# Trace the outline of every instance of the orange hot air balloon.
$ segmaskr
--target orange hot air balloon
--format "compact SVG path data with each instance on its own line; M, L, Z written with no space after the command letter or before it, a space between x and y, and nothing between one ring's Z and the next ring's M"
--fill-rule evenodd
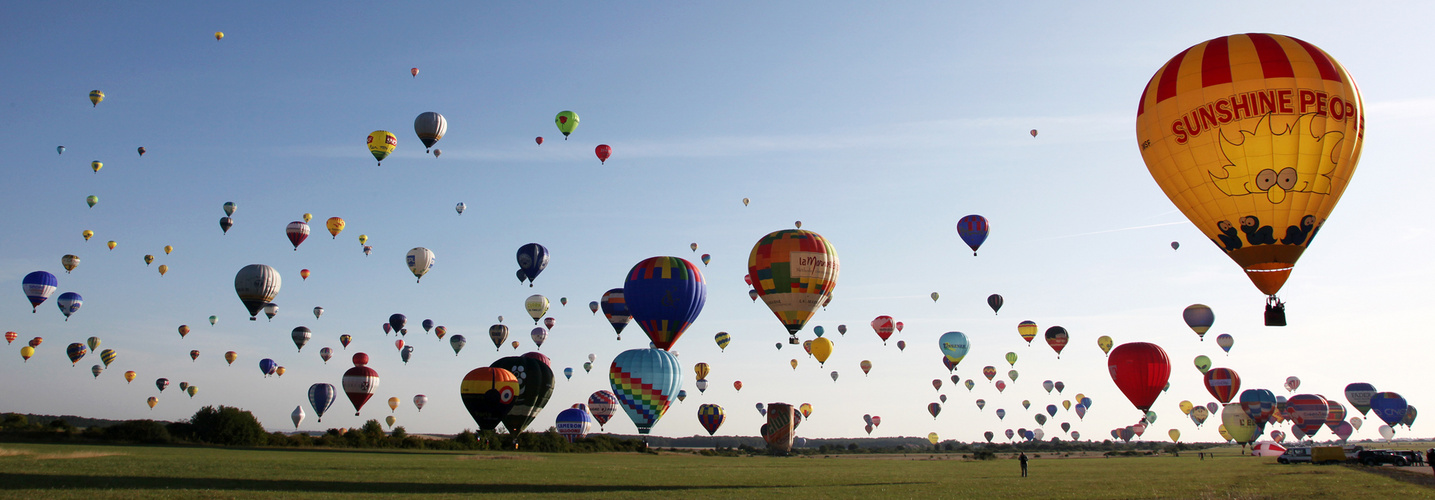
M1295 38L1270 34L1239 34L1208 40L1179 53L1156 72L1144 90L1137 108L1137 142L1148 169L1167 196L1204 234L1242 268L1259 290L1268 295L1266 325L1284 326L1284 306L1276 296L1298 260L1333 209L1350 180L1361 153L1364 127L1363 103L1355 82L1342 66L1321 49Z
M311 271L310 270L306 268L307 269L301 269L300 273L301 279L302 280L307 280L307 278L311 275Z

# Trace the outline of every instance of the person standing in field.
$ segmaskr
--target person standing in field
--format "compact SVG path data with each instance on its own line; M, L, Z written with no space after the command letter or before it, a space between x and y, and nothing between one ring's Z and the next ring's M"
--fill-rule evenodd
M1425 458L1426 463L1430 465L1435 472L1435 448L1430 448L1427 452Z
M1021 471L1021 477L1027 477L1028 469L1028 458L1023 451L1018 458L1020 463Z

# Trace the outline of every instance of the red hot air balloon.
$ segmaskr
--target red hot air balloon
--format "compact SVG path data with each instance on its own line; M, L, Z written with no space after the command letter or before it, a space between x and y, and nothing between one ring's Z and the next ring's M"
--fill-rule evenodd
M363 353L355 353L354 358L355 366L345 372L342 379L342 383L344 390L354 407L358 416L362 407L375 393L379 384L379 377L376 371L367 367L368 356Z
M307 238L310 232L309 226L305 223L301 221L293 221L286 227L286 235L296 251L298 246Z
M420 68L414 67L412 68L411 69L411 76L415 78L417 77L415 76L419 73L419 69Z
M544 138L540 136L535 138L535 142L539 145L543 144Z
M600 159L600 164L605 164L606 160L611 156L611 147L605 144L601 144L595 148L595 152L596 156Z
M1239 394L1241 382L1237 372L1228 368L1213 368L1204 373L1204 384L1209 393L1222 404L1229 403L1235 395Z
M885 344L887 340L893 333L895 329L895 325L892 316L883 315L875 318L871 323L872 328Z
M1135 407L1144 413L1148 411L1167 383L1170 375L1170 361L1165 351L1155 344L1140 342L1123 344L1113 349L1108 357L1108 370L1113 380L1120 390L1125 394Z

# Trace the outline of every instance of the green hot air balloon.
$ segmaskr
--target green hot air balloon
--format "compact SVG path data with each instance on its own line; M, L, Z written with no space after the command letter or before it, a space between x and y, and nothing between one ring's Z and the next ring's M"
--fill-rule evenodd
M86 202L90 208L92 208L99 203L99 199L96 195L90 195L86 197Z
M579 118L577 114L571 111L566 110L557 114L555 118L555 123L560 132L564 135L565 139L575 130L579 123Z

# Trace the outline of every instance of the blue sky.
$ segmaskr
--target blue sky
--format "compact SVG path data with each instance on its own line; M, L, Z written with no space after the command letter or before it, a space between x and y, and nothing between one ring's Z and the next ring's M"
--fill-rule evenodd
M1021 399L1038 408L1084 393L1095 401L1084 422L1064 411L1043 428L1052 437L1061 421L1095 439L1140 417L1109 379L1096 337L1159 343L1173 358L1172 389L1156 401L1155 440L1176 427L1187 441L1216 439L1213 423L1197 430L1175 403L1211 401L1189 360L1202 353L1243 375L1244 386L1276 389L1288 375L1304 379L1302 390L1337 397L1346 383L1361 381L1401 393L1418 407L1432 394L1417 374L1433 344L1417 330L1432 299L1428 185L1428 130L1435 103L1429 87L1427 5L1393 3L1350 10L1346 3L1203 3L1193 6L909 3L898 6L791 2L718 4L442 3L419 8L389 4L101 5L48 3L16 6L3 33L0 130L8 139L0 188L0 279L12 283L10 300L0 301L0 327L22 335L0 360L2 410L115 418L183 419L205 404L249 408L271 429L285 429L296 404L311 413L302 430L354 425L390 414L382 400L399 395L398 421L412 432L452 433L475 427L456 395L466 371L532 349L522 300L533 292L550 296L557 325L540 351L579 373L560 384L533 427L546 429L558 411L609 385L603 371L618 352L647 345L635 324L621 340L586 307L646 256L711 254L708 306L675 347L684 366L712 364L711 389L699 396L686 370L688 401L673 406L653 433L679 437L703 432L694 417L699 403L721 403L729 414L720 434L757 434L756 402L812 403L816 409L799 436L861 436L863 413L884 417L878 434L979 440L982 431L1036 426ZM1262 294L1165 199L1146 171L1134 142L1134 107L1144 84L1176 52L1212 37L1251 31L1281 33L1307 40L1337 57L1361 86L1369 125L1361 164L1343 199L1282 292L1292 326L1277 330L1261 326ZM834 301L808 325L848 326L826 368L792 348L774 349L786 330L743 284L746 255L759 237L797 221L832 240L844 265ZM342 398L321 425L303 397L310 383L338 381L353 351L369 352L383 383L359 418ZM285 277L275 321L248 322L232 287L234 272L251 262L272 265ZM470 341L457 357L444 342L410 329L415 359L406 366L379 325L394 312L433 320ZM83 293L86 305L66 323L50 301L32 315L17 283L34 269L58 274L61 290ZM951 387L935 338L953 329L969 334L974 348L956 374L980 379L975 391ZM95 335L120 358L96 380L87 369L98 357L65 368L64 346ZM514 251L528 241L547 245L553 260L532 289L514 282ZM440 111L450 124L441 159L425 156L410 124L423 111ZM1073 339L1060 359L1039 340L1028 349L1014 327L1024 319L1068 328ZM954 231L960 216L985 214L994 228L979 257L972 257ZM1218 322L1203 343L1181 321L1180 310L1198 301L1214 307ZM978 373L1016 351L1021 379L999 394ZM882 345L866 323L884 313L905 322L906 351ZM377 167L362 141L377 128L399 136L398 151ZM416 285L402 258L416 245L433 249L438 264ZM144 404L159 376L200 386L193 400L167 389L154 411ZM500 314L524 347L494 352L484 333ZM295 252L283 234L286 223L313 212L315 233ZM566 142L552 125L554 113L577 111L582 123ZM347 332L356 342L325 366L316 352ZM349 223L338 239L325 240L320 221L335 215ZM255 365L265 357L287 367L285 377L264 379ZM33 335L46 338L35 358L21 364L17 350ZM240 205L228 235L216 227L226 200ZM288 333L302 324L316 337L297 354ZM1006 307L994 317L983 301L990 292L1005 295ZM1218 332L1236 336L1229 357L1213 345ZM711 339L718 330L732 333L733 345L721 353ZM925 410L941 393L950 398L935 421ZM84 259L71 275L58 266L67 252ZM598 143L614 148L607 165L593 164ZM1065 395L1045 394L1044 379L1065 381ZM618 414L608 430L632 433L632 422ZM92 88L108 95L98 107L85 108ZM409 402L418 392L431 398L421 414ZM590 375L579 368L590 352L600 360ZM357 235L368 234L374 254L363 256ZM857 367L864 358L876 366L865 378ZM232 367L221 360L229 349L241 355Z

